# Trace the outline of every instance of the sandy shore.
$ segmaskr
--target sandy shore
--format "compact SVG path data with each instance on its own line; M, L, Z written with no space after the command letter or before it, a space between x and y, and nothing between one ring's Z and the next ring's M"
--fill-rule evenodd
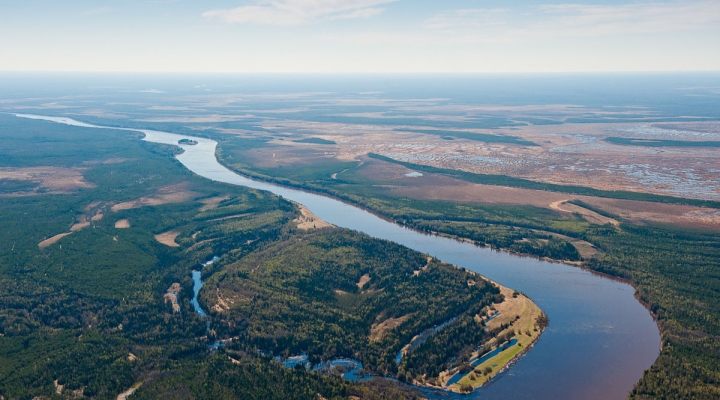
M490 281L499 287L505 299L502 303L491 306L488 314L495 315L488 322L488 317L484 317L488 329L495 329L504 324L510 324L510 326L501 332L498 337L502 336L512 331L516 334L512 337L516 343L477 365L457 382L447 387L447 382L457 373L457 369L445 371L440 376L443 383L443 388L455 392L467 392L482 386L499 373L503 371L530 349L539 338L542 332L542 327L538 325L537 320L544 312L530 299L523 294L506 287ZM501 344L495 338L487 342L494 348ZM470 360L480 358L484 355L474 352Z
M318 229L326 227L333 227L334 225L328 223L319 218L314 214L306 207L302 205L297 204L301 211L301 215L293 221L297 224L297 228L301 230Z

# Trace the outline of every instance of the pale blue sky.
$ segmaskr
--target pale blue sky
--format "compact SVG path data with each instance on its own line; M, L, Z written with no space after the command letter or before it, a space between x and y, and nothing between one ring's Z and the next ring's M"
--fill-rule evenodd
M91 71L249 72L523 72L720 70L720 0L653 1L589 0L508 1L482 0L223 0L208 1L156 0L89 1L85 0L1 0L0 5L0 70Z

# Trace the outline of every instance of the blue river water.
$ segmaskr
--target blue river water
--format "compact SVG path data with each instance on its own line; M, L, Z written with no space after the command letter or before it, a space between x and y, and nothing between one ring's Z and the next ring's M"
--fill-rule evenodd
M478 366L487 360L497 355L515 345L519 342L514 338L508 342L508 344L498 347L491 351L483 355L479 358L469 360L468 364L474 367ZM458 373L449 380L447 384L448 386L457 383L465 374Z
M201 307L198 301L198 296L201 289L204 283L201 278L201 270L193 270L192 273L192 278L194 283L193 287L194 295L191 302L195 310L200 317L206 317L207 315L205 311ZM203 268L210 265L220 258L216 256L202 265Z
M393 241L483 275L506 286L525 293L548 315L550 324L534 347L510 369L485 386L466 396L445 393L437 394L437 398L490 399L624 399L646 369L650 367L659 354L660 342L659 330L649 312L634 298L634 290L629 284L606 278L577 267L508 254L442 237L427 235L394 224L364 210L328 197L250 179L232 172L218 163L215 157L216 141L149 130L131 129L145 133L146 141L175 145L184 137L199 142L194 146L183 146L184 152L176 157L189 170L211 180L266 190L306 206L318 217L337 226L358 230L374 237ZM87 128L104 128L61 117L18 115L26 118L41 119Z

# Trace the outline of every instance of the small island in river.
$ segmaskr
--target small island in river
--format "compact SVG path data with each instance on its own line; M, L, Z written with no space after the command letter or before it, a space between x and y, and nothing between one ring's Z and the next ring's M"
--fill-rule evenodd
M197 145L198 143L197 141L189 139L183 138L185 139L180 139L178 142L178 144L183 145Z

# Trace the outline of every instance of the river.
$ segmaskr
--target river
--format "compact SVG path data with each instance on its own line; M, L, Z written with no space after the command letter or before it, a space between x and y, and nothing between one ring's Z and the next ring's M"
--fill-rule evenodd
M212 180L268 191L304 205L320 218L335 225L360 231L375 237L390 240L481 274L506 286L525 293L548 315L550 324L533 348L511 368L487 385L466 396L444 393L438 396L468 399L625 399L645 370L650 367L659 354L660 342L659 330L648 311L638 302L630 285L597 275L577 267L499 252L446 238L422 234L387 221L357 207L320 195L249 179L232 172L218 163L215 156L216 141L150 130L126 129L145 133L145 141L175 145L184 137L199 142L193 146L183 146L184 152L176 158L192 172ZM40 119L89 128L107 128L79 122L68 118L18 114L19 117Z

